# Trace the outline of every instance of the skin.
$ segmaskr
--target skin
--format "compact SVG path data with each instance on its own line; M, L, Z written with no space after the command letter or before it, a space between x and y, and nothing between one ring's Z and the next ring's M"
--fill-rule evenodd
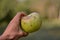
M23 12L18 12L15 17L11 20L3 34L0 36L0 40L17 40L22 37L24 37L28 35L28 33L24 32L21 28L20 22L21 24L21 19L24 15L25 16L27 15Z

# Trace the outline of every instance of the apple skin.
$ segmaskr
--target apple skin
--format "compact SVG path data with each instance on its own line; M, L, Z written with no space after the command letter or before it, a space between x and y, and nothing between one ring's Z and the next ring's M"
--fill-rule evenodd
M40 29L42 22L40 16L40 14L36 12L34 12L22 18L21 23L22 29L26 32L31 33L37 31L39 29Z

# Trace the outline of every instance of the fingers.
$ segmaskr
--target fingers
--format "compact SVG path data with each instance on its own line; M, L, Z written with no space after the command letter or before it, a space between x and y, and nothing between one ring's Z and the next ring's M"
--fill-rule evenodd
M25 16L27 15L23 12L18 12L14 18L12 19L13 23L15 20L15 22L19 22L23 16Z
M26 13L22 12L18 12L14 18L20 19L24 16L26 16Z
M17 16L21 16L19 17L21 18L27 15L27 14L23 12L19 12L18 11Z
M13 34L11 33L15 34L14 37L14 38L18 36L21 37L27 36L29 34L27 33L22 31L20 27L21 27L20 23L22 22L20 22L22 17L23 17L27 15L23 12L18 12L15 17L11 20L6 29L4 33L4 34ZM7 33L7 32L8 32L9 33ZM12 38L12 37L11 36L11 38Z
M5 31L9 31L13 30L14 31L18 31L20 25L20 21L22 17L26 15L24 12L18 12L15 17L11 20L7 27Z
M24 37L28 35L28 33L26 32L21 31L18 33L19 37Z
M28 33L24 32L19 26L20 31L19 29L20 32L17 34L21 37L24 37L28 35ZM20 18L24 17L25 16L27 15L23 12L21 12L20 16ZM20 12L16 13L19 14ZM21 20L22 19L20 19L20 20Z
M18 12L15 17L11 20L8 26L15 26L13 25L18 26L19 26L20 21L23 16L25 16L27 15L23 12Z
M15 17L14 17L10 23L10 24L14 23L12 24L17 25L18 23L18 26L20 22L22 17L27 15L23 12L18 12Z

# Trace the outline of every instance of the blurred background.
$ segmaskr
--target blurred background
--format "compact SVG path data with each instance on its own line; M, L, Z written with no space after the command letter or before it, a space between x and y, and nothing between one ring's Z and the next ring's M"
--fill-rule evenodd
M20 38L20 40L60 40L60 0L0 0L0 35L3 33L8 24L11 20L16 14L17 12L21 12L22 11L28 13L26 14L30 14L32 12L39 12L42 19L42 24L41 28L37 31L33 33L31 33L26 37Z

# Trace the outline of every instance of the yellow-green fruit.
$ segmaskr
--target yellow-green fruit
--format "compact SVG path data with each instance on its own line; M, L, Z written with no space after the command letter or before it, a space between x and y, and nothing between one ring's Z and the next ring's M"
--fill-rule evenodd
M22 18L21 23L22 28L24 31L29 33L37 31L41 26L42 20L41 22L40 14L35 12L31 13L31 14L26 16Z

